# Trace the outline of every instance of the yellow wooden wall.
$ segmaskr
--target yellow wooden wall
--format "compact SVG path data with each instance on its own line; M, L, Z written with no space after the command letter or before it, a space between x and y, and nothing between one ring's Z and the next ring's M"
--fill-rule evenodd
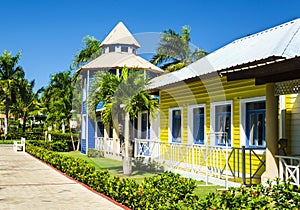
M179 85L164 89L165 90L160 91L160 140L163 142L168 142L168 117L169 108L176 107L182 107L183 119L183 128L182 143L188 143L188 106L196 104L206 104L206 133L210 132L210 102L218 102L232 100L233 119L232 126L232 139L231 141L232 147L240 147L240 99L242 99L265 96L266 86L264 85L255 86L254 79L234 81L232 82L227 82L226 77L215 77L213 78L186 83L180 83ZM253 164L258 165L259 163L254 160ZM247 167L249 171L249 166L247 166Z
M288 94L290 95L285 95L286 107L286 137L288 140L288 154L299 154L300 148L300 142L299 140L300 136L300 132L299 128L300 124L300 95L298 94Z
M203 81L197 81L186 84L182 84L177 86L160 91L160 140L163 142L168 142L168 116L169 108L176 107L183 107L183 134L182 143L188 143L188 106L195 104L206 104L206 132L209 132L210 126L210 103L228 100L233 100L233 127L232 146L236 147L240 147L240 99L251 98L256 97L265 96L265 85L255 86L253 79L249 80L244 80L229 82L226 81L226 77L219 78L217 77Z

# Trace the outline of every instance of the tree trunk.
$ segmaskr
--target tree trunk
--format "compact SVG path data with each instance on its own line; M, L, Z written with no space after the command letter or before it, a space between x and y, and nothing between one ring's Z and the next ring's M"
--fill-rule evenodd
M75 151L75 147L73 135L70 127L70 134L73 148L73 151Z
M64 135L65 131L65 124L63 118L62 120L62 132Z
M130 120L129 118L129 114L127 113L125 113L124 130L124 142L125 144L124 149L123 166L123 174L126 175L130 176L132 173L132 158L130 154L130 148L131 142L130 144L129 127Z
M22 129L23 133L24 133L26 129L26 125L27 117L25 114L23 117L23 120Z

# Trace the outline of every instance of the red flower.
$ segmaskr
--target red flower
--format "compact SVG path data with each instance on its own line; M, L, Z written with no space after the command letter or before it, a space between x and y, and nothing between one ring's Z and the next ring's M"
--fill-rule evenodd
M141 197L143 192L143 191L142 187L141 190L140 188L138 193Z

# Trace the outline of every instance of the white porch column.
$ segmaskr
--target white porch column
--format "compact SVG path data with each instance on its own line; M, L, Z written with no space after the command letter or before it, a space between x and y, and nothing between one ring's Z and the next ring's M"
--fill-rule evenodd
M269 83L267 84L266 85L266 170L262 176L261 179L262 179L262 183L267 183L265 182L269 179L273 179L278 176L278 162L275 157L278 151L278 97L274 95L274 83Z

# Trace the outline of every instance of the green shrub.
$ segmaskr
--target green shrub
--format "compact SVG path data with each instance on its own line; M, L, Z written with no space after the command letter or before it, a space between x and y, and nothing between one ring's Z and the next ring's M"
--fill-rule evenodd
M69 141L50 141L40 140L34 141L32 140L28 142L32 144L32 145L41 147L48 150L60 152L66 152L73 151L73 148L72 143L69 139ZM77 142L74 143L77 144Z
M121 203L132 209L172 209L177 208L180 202L184 204L188 202L182 202L187 196L191 194L195 187L195 181L181 177L180 175L169 172L160 173L150 178L145 179L140 185L135 180L126 178L121 178L117 176L111 176L107 170L97 170L86 162L80 159L72 157L67 157L57 153L38 146L36 142L30 143L26 146L26 151L56 168L75 179L88 185L95 190L108 196L120 203Z
M61 133L53 132L49 132L50 135L51 133L51 140L54 141L70 140L71 140L71 135L70 133ZM72 134L73 135L73 139L74 141L78 141L79 135L77 134Z
M164 171L164 167L159 163L155 161L151 160L151 158L145 159L144 157L140 157L138 158L134 158L133 163L134 167L138 170L141 170L151 172L162 172Z
M299 190L294 188L295 187L288 182L282 182L278 179L276 179L275 184L270 184L266 187L260 184L256 186L250 187L229 188L228 190L220 191L210 194L203 199L194 204L194 208L205 209L299 209L300 205L300 201Z
M25 137L28 140L44 140L45 138L44 133L36 132L24 132L26 133L20 132L8 132L5 138L4 132L0 133L0 137L3 141L6 137L7 140L12 140L21 139L21 137Z
M99 151L95 149L91 148L89 148L88 151L88 157L93 158L105 157L104 156L104 152L103 151Z

